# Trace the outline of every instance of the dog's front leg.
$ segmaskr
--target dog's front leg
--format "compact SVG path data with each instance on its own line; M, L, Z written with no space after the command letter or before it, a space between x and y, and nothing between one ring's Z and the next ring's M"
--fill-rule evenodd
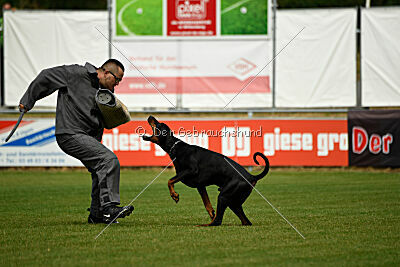
M177 173L177 175L172 178L168 180L168 186L172 199L177 203L179 200L179 194L176 193L174 189L174 184L178 182L182 181L186 178L190 177L191 176L196 176L197 174L197 170L193 168L194 169L190 169L182 171Z
M177 176L174 177L168 180L168 186L170 193L171 196L173 200L177 203L178 203L179 199L179 194L175 192L174 188L174 184L180 181L179 177Z
M205 187L198 187L197 189L201 197L205 207L211 219L212 220L213 220L215 216L215 212L209 199L209 197L207 191Z

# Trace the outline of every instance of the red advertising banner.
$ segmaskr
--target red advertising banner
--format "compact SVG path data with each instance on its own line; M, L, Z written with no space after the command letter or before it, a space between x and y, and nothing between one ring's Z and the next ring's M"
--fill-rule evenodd
M216 36L216 0L167 0L167 36Z
M163 120L158 120L167 124L174 132L177 137L190 144L198 145L225 155L246 166L256 166L251 156L256 152L264 153L268 158L272 166L348 166L348 142L347 119L323 120L306 119L296 120L291 119L271 120L267 119L253 120ZM105 131L102 142L113 151L118 157L122 166L165 166L171 161L168 155L155 144L145 141L139 136L152 133L147 121L132 121L112 130Z

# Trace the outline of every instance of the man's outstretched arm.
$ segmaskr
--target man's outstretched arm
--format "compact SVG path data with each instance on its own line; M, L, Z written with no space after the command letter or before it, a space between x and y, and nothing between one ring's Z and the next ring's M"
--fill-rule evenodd
M34 79L21 99L19 106L20 110L24 110L26 112L31 109L32 109L36 102L37 101L51 94L56 91L56 90L67 86L67 70L65 66L59 66L41 71L39 75Z

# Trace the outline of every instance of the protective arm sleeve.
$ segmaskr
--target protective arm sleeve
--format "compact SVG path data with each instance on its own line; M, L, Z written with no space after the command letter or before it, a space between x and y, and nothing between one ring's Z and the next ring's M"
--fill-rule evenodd
M34 79L21 99L20 104L24 105L25 109L28 110L32 109L36 102L37 101L51 94L59 89L67 86L67 69L63 66L59 66L41 71L38 76Z

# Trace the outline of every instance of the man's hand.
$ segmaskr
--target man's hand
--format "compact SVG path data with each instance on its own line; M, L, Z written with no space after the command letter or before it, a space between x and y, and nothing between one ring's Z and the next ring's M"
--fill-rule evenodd
M23 104L19 104L19 109L21 113L23 110L25 114L27 111L28 111Z

